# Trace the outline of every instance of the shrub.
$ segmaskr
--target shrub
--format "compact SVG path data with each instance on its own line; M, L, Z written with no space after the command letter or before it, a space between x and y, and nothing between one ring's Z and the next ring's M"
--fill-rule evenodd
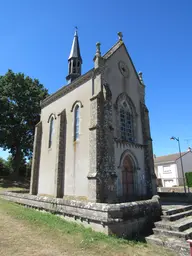
M192 187L192 172L186 172L185 174L186 182L188 187Z

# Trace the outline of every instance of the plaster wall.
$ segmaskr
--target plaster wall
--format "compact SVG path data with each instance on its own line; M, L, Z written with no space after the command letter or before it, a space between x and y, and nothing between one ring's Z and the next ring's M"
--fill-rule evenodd
M89 130L90 108L90 100L92 93L92 80L89 80L82 85L42 109L41 113L42 129L43 129L41 154L39 178L38 194L44 194L53 195L55 183L56 161L56 150L58 131L58 114L62 112L65 108L66 112L66 119L67 123L66 128L66 151L64 171L64 195L83 196L88 196L88 190L87 175L89 171ZM78 141L74 141L74 113L75 105L72 112L71 112L73 104L77 101L79 102L75 103L80 105L80 133ZM55 119L54 118L53 140L51 148L48 148L49 134L50 125L48 122L50 115L54 115Z

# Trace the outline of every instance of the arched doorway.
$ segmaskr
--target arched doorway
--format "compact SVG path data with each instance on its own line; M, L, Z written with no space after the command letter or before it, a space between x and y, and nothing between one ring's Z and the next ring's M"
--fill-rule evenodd
M123 196L125 199L129 199L133 198L134 194L134 165L133 161L129 155L126 155L124 159L123 158L122 171L122 192Z

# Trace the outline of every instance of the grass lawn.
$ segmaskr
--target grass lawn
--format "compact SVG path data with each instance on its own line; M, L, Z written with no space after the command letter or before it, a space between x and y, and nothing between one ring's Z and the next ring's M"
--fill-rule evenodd
M62 256L64 255L69 256L78 255L91 256L95 255L108 256L116 256L114 255L123 256L141 256L139 255L148 256L170 256L176 255L161 247L153 247L141 242L129 241L122 239L118 239L114 237L109 237L101 233L97 233L91 230L76 224L67 222L62 219L61 218L48 213L43 213L0 199L0 256L23 256L27 255L34 256Z

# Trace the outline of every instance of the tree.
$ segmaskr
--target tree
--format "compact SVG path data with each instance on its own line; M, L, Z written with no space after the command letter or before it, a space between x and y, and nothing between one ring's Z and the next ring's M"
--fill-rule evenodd
M3 176L7 176L9 173L9 169L7 167L6 159L5 161L4 159L0 157L0 177Z
M32 153L35 125L39 122L40 118L40 101L44 99L48 95L48 91L44 87L37 79L32 79L22 73L15 73L11 70L9 70L5 75L0 77L0 145L4 150L8 150L12 155L13 163L13 167L15 175L18 175L20 166L24 158L31 158Z

